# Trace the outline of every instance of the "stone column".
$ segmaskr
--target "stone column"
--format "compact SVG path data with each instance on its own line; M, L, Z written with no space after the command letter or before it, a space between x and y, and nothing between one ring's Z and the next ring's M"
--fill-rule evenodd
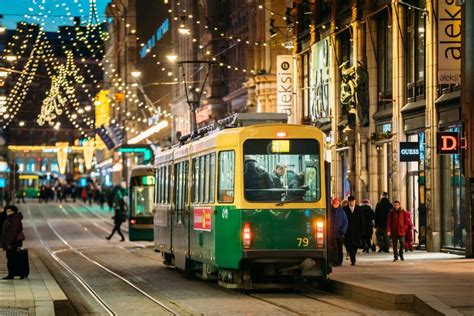
M367 56L367 66L369 78L369 120L370 124L368 130L368 137L376 131L375 122L372 116L378 111L378 106L377 68L378 68L375 50L378 44L376 41L377 37L377 22L372 18L368 18L366 26L366 30L367 34L366 38ZM371 201L374 206L377 200L382 189L378 187L378 179L380 175L378 173L378 159L376 146L368 142L367 141L368 149L368 188L367 196Z
M425 186L426 194L427 238L427 251L440 251L441 245L441 194L442 196L439 164L439 157L436 153L436 138L438 119L435 103L437 96L437 49L436 26L435 16L433 13L432 2L426 0L426 8L428 13L425 19L426 27L425 33L426 47L426 70L425 74L426 90L426 110L425 114L426 126L426 145L425 176L426 182Z
M392 165L392 176L389 180L392 184L393 191L390 200L398 199L403 203L402 189L406 180L405 176L406 172L406 166L398 162L399 142L404 139L403 124L403 118L400 111L406 102L405 91L406 87L405 82L405 52L404 41L406 41L404 33L405 17L403 6L398 4L398 0L392 1L392 23L393 29L392 33L393 43L393 74L392 78L393 84L393 105L392 128L393 133L392 142L392 153L389 153L392 160L387 162Z

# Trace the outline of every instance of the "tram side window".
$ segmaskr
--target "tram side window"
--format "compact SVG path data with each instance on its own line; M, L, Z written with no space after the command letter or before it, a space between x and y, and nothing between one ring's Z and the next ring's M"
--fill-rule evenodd
M183 222L183 212L186 206L187 188L188 161L184 161L179 163L175 165L175 181L176 193L175 197L176 213L176 220L179 225Z
M198 157L193 159L193 203L214 203L215 173L215 154L213 153Z
M157 169L156 182L156 200L158 204L168 204L169 202L169 182L170 174L169 170L170 170L169 166L162 166Z
M218 201L225 203L232 203L234 200L234 184L235 172L234 168L235 162L235 155L234 151L223 151L219 153L218 170L219 183L218 184Z

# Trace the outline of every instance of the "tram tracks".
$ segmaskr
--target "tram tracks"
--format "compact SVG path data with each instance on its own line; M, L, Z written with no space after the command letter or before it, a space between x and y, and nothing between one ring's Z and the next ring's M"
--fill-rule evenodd
M292 294L284 293L280 293L281 297L278 297L278 294L245 294L248 296L279 308L297 315L310 315L320 312L318 309L326 308L339 310L336 314L353 315L367 315L367 314L353 308L342 306L324 299L320 299L312 295L327 295L327 293L316 291L311 292L313 293L296 293ZM302 297L311 301L317 301L320 305L306 304L301 299ZM289 306L287 300L301 300L296 304L292 304L297 306ZM325 314L325 312L321 313Z
M118 315L117 307L113 303L109 303L103 289L97 289L101 286L94 286L93 282L97 283L97 280L91 280L84 277L78 269L73 267L73 263L78 264L77 256L89 264L99 268L103 272L102 276L106 274L123 283L127 288L131 289L147 300L153 303L153 305L158 306L161 310L154 310L153 313L179 315L179 313L172 308L156 299L145 291L118 273L111 270L104 265L88 256L84 252L70 244L58 231L48 219L39 211L40 216L46 223L49 230L67 248L53 250L44 239L37 226L36 221L32 220L32 227L39 241L48 254L53 258L53 260L66 270L89 294L104 310L109 315ZM58 255L68 253L72 253L76 256L72 262L62 258ZM32 214L30 208L28 208L28 214L31 218L35 219ZM63 209L61 210L68 216L66 211ZM106 280L108 284L110 280Z

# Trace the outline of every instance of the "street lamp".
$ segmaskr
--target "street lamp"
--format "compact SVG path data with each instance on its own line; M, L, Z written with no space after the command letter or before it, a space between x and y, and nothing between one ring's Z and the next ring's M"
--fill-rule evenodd
M191 132L197 132L196 110L200 105L201 98L206 84L208 79L211 66L213 63L212 61L196 60L189 61L181 61L177 63L182 71L183 82L185 90L186 100L188 104L190 111ZM195 88L195 91L190 91L187 80L186 75L186 71L184 66L185 64L198 65L203 65L207 66L206 75L201 87ZM197 92L197 95L195 98L192 96L196 95L194 92ZM191 75L193 76L197 73L195 72ZM190 79L194 82L193 78Z
M141 71L135 70L136 71L132 71L131 74L133 78L139 78L141 75Z

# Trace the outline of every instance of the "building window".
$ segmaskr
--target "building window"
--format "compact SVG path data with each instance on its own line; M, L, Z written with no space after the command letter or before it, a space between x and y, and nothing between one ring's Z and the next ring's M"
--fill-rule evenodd
M377 62L377 85L379 100L379 110L392 106L392 54L392 34L391 25L388 14L382 14L377 20Z
M301 91L302 103L303 107L304 115L305 120L309 122L310 120L311 109L310 108L310 91L311 93L310 84L310 52L306 52L301 55L300 62L300 69Z
M352 55L353 57L352 46L352 40L351 35L349 30L342 32L339 36L340 50L340 54L341 58L339 61L340 64L344 63L345 61L349 61L348 67L351 67L353 64Z
M407 94L408 101L413 101L420 98L424 98L425 90L425 22L423 12L412 9L406 9L406 34L405 38L406 46L406 72ZM425 0L413 0L413 5L421 8L425 7Z

